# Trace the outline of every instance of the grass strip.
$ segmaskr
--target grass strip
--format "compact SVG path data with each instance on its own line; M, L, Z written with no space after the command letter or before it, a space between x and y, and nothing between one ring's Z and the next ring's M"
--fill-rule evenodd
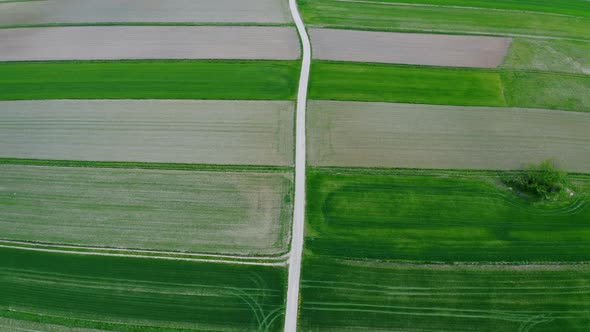
M154 61L80 61L0 63L0 100L61 99L217 99L232 100L236 99L253 100L293 100L296 94L299 65L299 61L237 61L183 60L179 61L165 60Z

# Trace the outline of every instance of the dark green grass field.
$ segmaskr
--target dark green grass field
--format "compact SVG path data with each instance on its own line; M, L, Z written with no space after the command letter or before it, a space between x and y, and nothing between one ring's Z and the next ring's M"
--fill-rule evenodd
M174 261L164 260L48 253L0 248L0 316L13 319L34 321L49 324L94 328L112 331L142 331L153 332L229 330L278 331L282 328L286 279L286 270L280 267L270 267Z
M404 31L473 34L509 35L514 34L590 40L590 4L583 0L538 1L528 0L524 1L504 0L500 1L436 0L412 0L408 1L388 0L367 1L363 0L346 1L318 0L298 0L305 22L311 26L390 31ZM400 5L395 3L425 4L429 6L416 6ZM474 8L459 8L450 6L485 7L480 9Z
M55 99L224 99L289 100L294 99L296 92L299 63L295 61L155 61L52 62L0 63L0 100Z
M308 180L306 249L329 256L347 258L423 262L571 262L590 261L590 178L582 176L576 178L573 185L576 195L568 201L556 203L538 203L517 196L501 185L498 177L434 171L423 171L420 175L409 173L363 173L359 171L342 171L310 169Z
M583 75L547 73L532 71L492 70L419 66L410 66L383 64L322 61L314 61L312 65L312 77L310 83L310 99L372 101L470 106L528 107L579 111L590 111L590 76Z
M524 332L558 331L581 332L590 330L590 269L586 266L458 266L411 265L337 260L308 254L303 261L301 292L300 331L402 331L413 332L436 331L470 332L474 331L487 332L513 331Z

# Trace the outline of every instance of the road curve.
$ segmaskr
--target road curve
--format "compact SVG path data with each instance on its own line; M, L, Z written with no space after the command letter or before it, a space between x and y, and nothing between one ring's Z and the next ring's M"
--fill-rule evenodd
M296 332L297 326L301 265L304 236L305 197L306 169L306 103L311 60L311 45L303 22L298 9L296 0L289 0L289 4L291 13L299 34L302 46L302 62L297 99L296 120L295 177L295 191L293 225L291 246L289 264L288 287L285 322L284 332Z

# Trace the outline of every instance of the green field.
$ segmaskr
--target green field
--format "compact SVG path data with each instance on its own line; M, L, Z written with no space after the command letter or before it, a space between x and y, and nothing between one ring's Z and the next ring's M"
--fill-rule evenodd
M527 331L587 331L590 326L590 269L586 266L484 266L412 265L336 260L307 254L304 259L302 272L300 326L301 331L404 331L413 332L436 331L470 332Z
M501 68L512 69L570 73L575 74L590 74L590 43L560 40L547 40L533 39L515 38L512 42L508 53Z
M0 63L0 100L55 99L221 99L292 100L296 95L299 61L156 61L42 62Z
M501 82L499 74L493 71L485 70L408 66L342 62L314 61L312 65L312 77L310 83L310 99L317 99L401 102L406 103L447 104L476 106L504 106L505 102L501 92Z
M590 261L590 178L583 176L576 177L572 187L577 194L566 202L552 203L532 202L514 194L500 184L494 173L475 173L432 171L385 171L374 173L350 170L311 169L308 175L306 249L316 253L336 257L362 259L380 259L398 261L437 262L569 262Z
M440 0L409 1L381 0L374 1L356 0L335 1L331 0L299 0L302 14L308 26L358 29L365 30L428 32L467 34L482 34L505 35L515 34L577 39L590 41L590 4L580 0L534 2L530 0L523 2L505 0L498 3L494 1ZM429 6L416 6L400 5L400 2L421 3ZM478 9L470 8L456 8L451 6L491 7ZM522 10L543 11L539 13L526 12ZM564 13L564 15L554 15L554 13Z
M516 71L508 71L501 74L504 87L504 95L509 106L540 108L569 110L590 112L590 75L543 73L526 72Z
M286 277L286 271L282 268L225 264L197 263L162 260L46 253L0 248L0 316L9 319L16 319L58 325L93 328L114 331L178 332L218 330L235 331L251 330L256 331L278 331L282 326Z
M99 247L231 254L243 256L280 255L288 250L292 213L292 174L280 172L223 172L128 169L26 166L5 164L0 166L0 239Z
M310 82L310 98L324 100L376 101L390 102L470 106L502 106L544 108L577 111L590 111L590 76L583 75L547 73L528 71L494 70L379 64L321 61L314 61L312 65L312 78Z

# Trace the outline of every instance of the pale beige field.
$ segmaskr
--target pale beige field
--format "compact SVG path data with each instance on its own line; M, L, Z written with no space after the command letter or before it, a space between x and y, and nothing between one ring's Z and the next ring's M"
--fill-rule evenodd
M288 7L288 0L142 0L43 0L41 1L32 1L0 3L0 25L44 24L61 23L147 22L236 23L285 23L292 22Z
M128 59L233 59L294 60L300 57L300 48L297 33L293 27L249 27L245 26L233 27L209 26L88 26L86 27L61 27L37 28L0 29L0 61L68 60L105 60Z
M511 39L507 38L429 34L377 32L331 29L310 29L310 35L314 48L313 55L315 59L326 60L389 63L424 65L491 68L499 66L507 54Z
M293 135L294 106L292 102L282 101L212 101L166 100L50 100L44 101L0 101L0 157L46 159L194 163L272 165L285 166L293 164Z
M308 155L311 166L343 166L466 169L518 169L525 164L555 157L567 171L590 172L590 138L587 133L590 126L590 114L536 109L518 109L421 105L353 102L310 101L308 114Z
M89 246L182 251L205 253L221 253L243 255L268 255L286 252L290 235L292 176L288 173L220 172L92 168L47 167L14 165L0 165L0 238L5 239Z

